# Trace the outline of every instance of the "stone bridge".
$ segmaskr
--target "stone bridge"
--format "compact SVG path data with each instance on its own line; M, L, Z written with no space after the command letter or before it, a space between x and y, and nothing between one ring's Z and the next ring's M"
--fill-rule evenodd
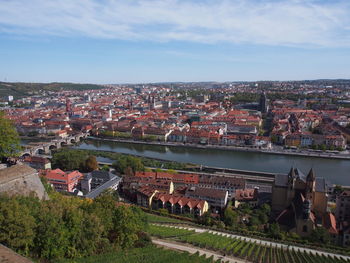
M49 155L51 154L51 150L58 149L64 146L72 145L80 141L88 136L88 133L82 133L74 135L73 135L63 138L55 139L49 142L45 142L31 143L32 144L26 146L25 150L21 153L21 156L31 156L40 155L44 154Z

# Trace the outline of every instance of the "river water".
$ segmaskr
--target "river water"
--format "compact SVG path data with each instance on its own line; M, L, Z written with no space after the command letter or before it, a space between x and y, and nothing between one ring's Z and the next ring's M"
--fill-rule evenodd
M310 157L283 155L279 155L255 152L248 152L214 149L202 149L170 146L146 145L127 143L109 141L86 140L75 148L81 149L102 150L135 155L153 158L157 158L167 160L199 164L210 166L245 170L282 173L286 173L290 170L291 166L297 167L306 174L313 167L317 177L324 177L330 182L334 184L350 185L350 160L330 159Z

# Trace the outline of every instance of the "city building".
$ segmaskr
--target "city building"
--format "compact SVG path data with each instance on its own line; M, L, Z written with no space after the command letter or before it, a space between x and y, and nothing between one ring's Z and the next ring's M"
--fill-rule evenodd
M235 191L234 200L234 207L238 208L239 206L243 204L247 204L249 206L254 208L255 207L258 205L258 189L238 189Z
M51 169L47 169L45 170L41 170L39 175L45 177L48 181L55 189L55 190L60 191L73 192L77 186L79 182L79 180L83 178L83 174L78 171L66 172L65 172L60 169L56 169L52 170Z
M213 212L218 213L222 212L225 207L226 207L228 199L228 191L215 189L202 188L193 186L187 189L184 196L188 197L204 200L208 202L210 208Z
M335 211L337 221L341 222L346 221L350 222L350 190L344 190L344 191L337 195L336 200L336 213Z

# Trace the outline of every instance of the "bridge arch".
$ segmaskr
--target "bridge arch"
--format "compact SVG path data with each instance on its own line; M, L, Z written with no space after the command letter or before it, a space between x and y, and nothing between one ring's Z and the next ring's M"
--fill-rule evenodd
M35 150L34 155L40 154L38 155L42 154L45 154L45 150L43 148L39 148Z
M49 147L49 150L52 150L57 149L57 146L53 144L52 143Z
M61 147L69 145L68 144L68 143L64 141L63 141L60 143Z

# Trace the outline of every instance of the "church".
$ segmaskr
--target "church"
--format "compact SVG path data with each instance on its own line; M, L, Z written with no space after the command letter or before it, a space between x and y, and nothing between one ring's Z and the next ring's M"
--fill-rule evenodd
M272 210L277 215L276 220L285 230L295 232L301 236L308 236L317 225L324 225L328 230L329 226L325 226L324 223L329 221L329 217L334 217L334 215L327 212L327 185L325 179L316 177L312 168L307 175L303 174L298 168L292 168L288 174L276 174L272 194Z

